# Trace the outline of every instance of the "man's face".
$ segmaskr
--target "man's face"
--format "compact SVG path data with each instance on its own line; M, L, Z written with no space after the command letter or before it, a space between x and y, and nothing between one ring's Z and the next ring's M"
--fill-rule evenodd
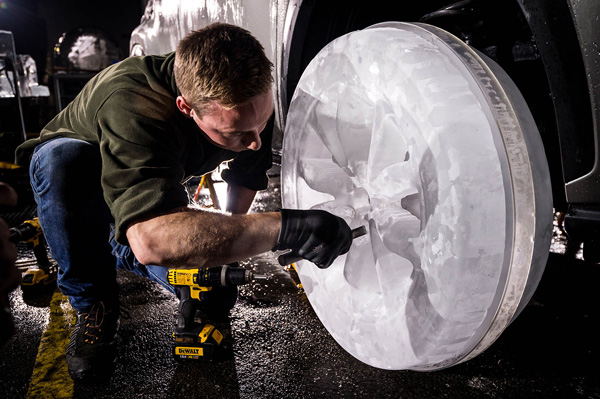
M192 118L197 125L211 142L218 147L238 152L249 150L257 151L261 146L260 134L265 127L273 111L272 93L270 92L254 97L246 103L231 109L226 109L216 102L200 117L192 108L184 109L188 104L180 104L182 97L177 100L179 109L187 116Z

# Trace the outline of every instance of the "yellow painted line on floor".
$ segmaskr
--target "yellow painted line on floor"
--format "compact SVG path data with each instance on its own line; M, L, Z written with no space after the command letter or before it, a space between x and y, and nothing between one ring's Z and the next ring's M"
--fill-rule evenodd
M54 293L51 301L49 322L46 330L43 334L39 346L32 377L26 397L30 399L37 398L73 398L74 384L68 373L65 355L66 348L69 341L71 328L75 321L75 312L71 307L67 298L57 289Z

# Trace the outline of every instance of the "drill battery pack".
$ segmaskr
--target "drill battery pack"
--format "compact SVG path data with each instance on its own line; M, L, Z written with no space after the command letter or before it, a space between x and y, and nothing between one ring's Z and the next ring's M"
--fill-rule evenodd
M199 324L191 328L177 328L173 334L174 340L173 351L173 355L176 361L180 362L191 361L213 361L218 354L219 348L223 339L222 333L210 324Z

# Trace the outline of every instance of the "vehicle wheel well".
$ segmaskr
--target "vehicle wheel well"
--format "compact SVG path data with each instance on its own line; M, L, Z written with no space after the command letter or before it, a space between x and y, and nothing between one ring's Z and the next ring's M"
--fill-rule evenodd
M287 97L283 99L288 107L302 72L314 57L327 43L349 32L364 28L376 23L388 21L423 22L443 28L496 61L511 77L527 101L542 137L551 173L555 207L559 210L566 210L566 203L563 172L563 160L569 156L561 146L557 121L553 89L566 86L564 77L552 72L552 67L545 66L530 25L540 23L542 17L532 18L530 10L526 10L518 1L497 3L486 0L434 0L419 2L366 2L358 0L334 0L326 2L308 0L302 2L297 17L289 53L286 87ZM569 129L569 135L581 134L580 140L570 139L578 144L571 145L569 151L577 152L571 155L586 166L579 166L578 172L586 168L594 160L592 129L573 128L588 122L571 120L564 123L563 130ZM582 113L590 109L589 99L572 93L573 100ZM565 34L563 40L575 45L576 38ZM543 12L548 12L542 4L536 4ZM582 69L578 80L585 79ZM578 66L572 66L571 70L576 71ZM555 80L549 82L549 75Z

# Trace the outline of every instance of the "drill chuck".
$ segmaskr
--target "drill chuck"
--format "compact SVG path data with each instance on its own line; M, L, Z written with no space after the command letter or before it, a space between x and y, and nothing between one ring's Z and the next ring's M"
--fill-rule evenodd
M29 240L35 237L40 231L37 226L33 224L33 221L27 221L18 226L10 228L10 233L9 240L14 243L16 243Z
M254 275L250 270L240 267L226 265L198 270L195 283L201 286L215 287L216 286L234 286L247 284L255 279L260 279L265 276L259 275Z

